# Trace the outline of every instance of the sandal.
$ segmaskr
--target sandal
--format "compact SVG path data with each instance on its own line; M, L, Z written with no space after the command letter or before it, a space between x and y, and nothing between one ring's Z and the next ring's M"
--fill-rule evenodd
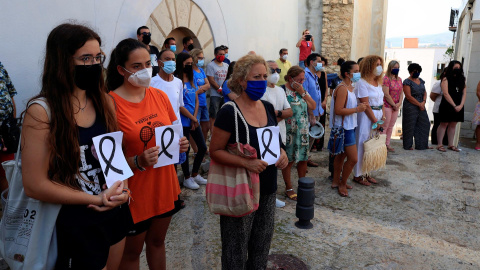
M369 182L374 184L378 184L378 182L372 177L368 175L366 175L366 180Z
M362 176L360 177L355 177L354 176L353 181L358 183L359 184L366 186L370 186L371 185L369 181L368 181Z
M287 189L285 192L285 194L290 200L297 201L297 195L294 191L293 188L291 189ZM288 191L289 193L290 191L294 193L295 194L289 195L288 196Z
M395 149L389 146L387 146L387 151L390 152L395 152Z
M446 152L446 148L445 150L444 146L440 146L436 147L437 150L442 152Z
M457 152L460 152L462 150L454 146L448 146L447 149Z

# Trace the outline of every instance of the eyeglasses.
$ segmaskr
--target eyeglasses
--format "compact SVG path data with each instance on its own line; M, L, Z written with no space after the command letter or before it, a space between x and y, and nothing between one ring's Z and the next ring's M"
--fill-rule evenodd
M275 68L277 69L270 68L270 70L272 74L275 73L275 72L280 74L281 73L281 69L279 68Z
M104 63L106 58L105 55L98 55L94 57L93 55L85 55L78 57L74 57L75 59L83 61L85 66L88 66L93 65L96 63L102 64Z
M149 32L144 32L142 33L141 34L141 35L146 36L151 36L151 33Z

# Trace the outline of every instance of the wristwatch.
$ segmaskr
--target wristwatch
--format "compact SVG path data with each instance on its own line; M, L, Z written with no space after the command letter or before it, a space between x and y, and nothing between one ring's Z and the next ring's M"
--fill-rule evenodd
M277 116L279 118L281 118L282 114L282 112L283 111L279 110L278 109L276 117Z

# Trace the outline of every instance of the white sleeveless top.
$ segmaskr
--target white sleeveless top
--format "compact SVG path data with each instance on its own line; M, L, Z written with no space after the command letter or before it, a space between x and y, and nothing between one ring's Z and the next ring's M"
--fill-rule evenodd
M334 100L334 94L336 90L336 88L332 94L331 104L330 107L329 126L331 129L334 125L336 127L340 127L342 122L342 116L340 115L335 115L334 110L335 105ZM352 113L354 114L347 115L345 116L343 124L343 128L346 130L352 130L356 128L357 126L357 113ZM355 93L350 91L347 89L348 96L347 97L347 101L346 108L356 108L357 106L357 99Z

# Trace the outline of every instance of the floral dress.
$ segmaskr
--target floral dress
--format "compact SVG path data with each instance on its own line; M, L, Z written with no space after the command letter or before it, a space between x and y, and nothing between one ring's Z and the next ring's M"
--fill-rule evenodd
M297 163L300 161L307 161L309 152L309 142L308 125L309 125L306 101L298 94L286 88L286 95L293 112L293 116L286 119L286 151L289 162L295 161Z

